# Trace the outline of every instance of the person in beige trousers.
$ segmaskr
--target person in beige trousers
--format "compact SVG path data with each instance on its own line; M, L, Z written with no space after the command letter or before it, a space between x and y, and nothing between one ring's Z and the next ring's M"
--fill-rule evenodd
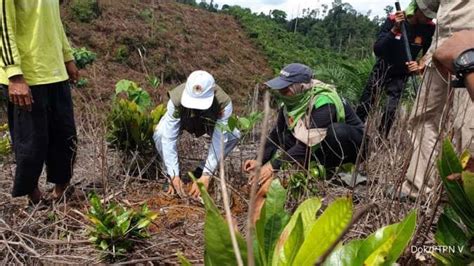
M474 104L465 88L450 89L451 74L443 75L435 66L432 60L433 53L449 38L456 32L464 30L474 30L474 2L465 0L417 0L418 7L426 14L430 14L437 19L437 26L431 47L425 57L427 67L424 74L420 92L415 102L414 108L411 114L409 125L413 148L413 152L409 167L406 174L405 180L402 185L401 194L414 198L424 194L428 195L432 190L436 180L436 167L437 149L449 132L453 134L456 147L459 152L469 148L473 152Z

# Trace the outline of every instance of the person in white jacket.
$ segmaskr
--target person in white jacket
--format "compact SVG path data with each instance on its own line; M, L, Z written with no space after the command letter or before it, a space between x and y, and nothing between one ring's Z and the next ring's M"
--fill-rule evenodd
M233 109L230 97L225 93L223 89L216 84L212 75L202 70L198 70L190 74L186 82L171 90L168 93L170 99L167 104L167 112L156 127L153 138L158 152L160 155L170 182L168 193L173 194L178 193L180 196L185 194L180 173L177 146L178 136L185 130L199 138L206 134L212 136L212 142L209 149L207 159L200 164L194 172L195 177L207 188L211 177L218 165L222 150L224 150L224 158L231 152L238 142L241 133L236 129L230 132L224 130L229 118L232 114ZM194 183L189 193L193 197L198 198L200 194L197 184ZM223 137L224 148L222 149L221 142Z

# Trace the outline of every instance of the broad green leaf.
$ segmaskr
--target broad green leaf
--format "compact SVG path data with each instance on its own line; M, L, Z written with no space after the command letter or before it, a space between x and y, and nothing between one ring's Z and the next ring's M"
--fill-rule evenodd
M167 110L165 105L164 104L160 104L153 110L152 110L150 114L153 120L153 125L157 125L163 116L166 112Z
M438 169L449 198L449 202L451 206L469 229L469 230L474 231L474 208L467 196L461 182L454 180L448 180L446 177L454 173L462 174L462 166L460 161L456 155L453 147L449 140L446 140L443 145L442 155L438 161Z
M287 241L283 242L279 248L277 244L272 262L272 265L291 265L299 249L304 241L304 229L302 217L302 213L298 213L297 216L296 222L289 233L289 236L284 236L287 232L284 231L279 239L284 239Z
M313 265L330 247L338 238L349 224L352 218L352 199L347 197L337 199L329 205L322 215L317 219L308 235L305 238L305 240L295 258L294 265Z
M233 131L236 127L237 129L238 122L238 118L234 115L233 115L228 119L228 123L229 131Z
M236 256L235 256L232 244L228 225L213 202L206 190L201 183L197 183L199 187L206 211L205 225L204 228L205 251L204 253L206 265L236 265ZM241 255L245 264L247 261L247 250L245 241L239 232L235 232Z
M384 264L388 258L389 253L393 246L395 240L395 236L393 235L392 235L380 246L365 260L364 265L369 266L373 266L384 265ZM392 264L387 264L390 265Z
M147 218L143 218L139 220L137 224L137 228L140 229L144 228L150 224L151 222L151 220Z
M400 256L410 241L415 230L416 222L416 211L412 211L404 220L399 223L390 225L379 229L365 240L359 250L357 258L355 262L356 265L363 265L368 258L372 256L376 256L379 252L387 250L387 251L383 265L393 265ZM388 249L386 248L390 245L386 243L389 242L391 247ZM376 262L373 258L371 261Z
M125 235L129 229L130 227L131 221L129 220L127 220L123 222L120 225L121 230L122 234L124 234Z
M307 235L311 229L313 224L316 220L316 212L321 208L322 203L320 198L312 198L306 200L300 204L285 227L278 240L273 256L272 265L285 265L283 263L287 263L286 257L285 253L282 253L285 246L288 238L292 233L297 221L298 217L301 217L303 225L303 236Z
M445 140L442 147L441 159L439 163L439 171L442 178L445 178L450 175L454 173L461 173L463 169L461 163L461 162L457 156L453 146L449 140Z
M156 219L158 217L158 213L152 212L148 212L146 215L147 218L152 221Z
M466 232L460 227L456 221L459 221L455 213L454 216L455 221L450 217L454 217L448 206L440 217L437 224L437 228L435 236L436 244L439 246L454 247L456 252L438 253L431 254L440 263L446 265L467 265L473 261L474 261L474 254L471 250L470 243L472 236L472 234Z
M121 226L121 224L128 220L129 220L129 219L131 212L132 211L127 211L125 212L124 212L120 215L116 217L116 224L119 226Z
M121 92L126 92L128 97L128 91L129 91L131 87L137 87L137 85L133 82L129 80L120 80L116 85L115 93L118 94L123 93Z
M303 222L305 236L307 236L312 228L314 223L316 222L316 215L322 205L322 202L320 198L311 198L306 200L302 203L298 207L295 212L294 215L300 213L301 213ZM292 220L287 224L291 227Z
M93 211L97 214L103 213L103 208L99 198L95 193L92 193L90 196L90 200L89 200Z
M447 215L443 213L440 217L437 224L437 228L435 236L436 243L439 245L448 246L465 246L469 243L469 238L467 237L465 232L459 227L457 223L450 219Z
M245 117L240 117L239 119L238 117L239 127L240 129L246 131L244 130L249 130L251 127L251 123L249 119Z
M97 217L90 215L88 215L88 217L89 221L93 223L95 225L100 224L101 222Z
M474 173L468 172L469 171L466 171L462 172L462 178L464 191L471 204L471 206L474 206Z
M289 220L287 212L285 211L286 195L286 190L281 185L279 180L275 178L272 182L268 192L266 198L260 217L257 221L256 226L256 233L260 251L262 258L265 258L266 263L270 264L273 257L273 252L277 241L283 229Z
M353 240L347 244L339 246L328 258L324 263L325 266L350 266L355 265L354 262L358 256L358 252L364 241L365 240Z
M109 246L105 240L102 240L99 246L101 246L99 247L103 249L101 250L107 250Z
M288 239L285 244L284 249L284 253L289 265L291 265L295 258L299 249L303 243L304 241L304 228L303 224L302 215L300 214L299 213L299 217Z

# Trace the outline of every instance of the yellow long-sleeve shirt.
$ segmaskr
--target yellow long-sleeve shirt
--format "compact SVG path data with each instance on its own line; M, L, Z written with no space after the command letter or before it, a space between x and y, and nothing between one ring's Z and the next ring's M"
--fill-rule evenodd
M23 75L28 85L35 85L48 84L68 80L68 75L64 63L74 59L71 48L64 31L60 16L59 0L0 0L0 28L1 32L0 51L0 84L8 84L8 78L17 75Z

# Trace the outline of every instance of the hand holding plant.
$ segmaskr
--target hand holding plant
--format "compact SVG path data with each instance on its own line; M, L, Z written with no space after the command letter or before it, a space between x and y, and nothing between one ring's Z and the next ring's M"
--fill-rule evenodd
M261 185L265 183L269 180L272 180L274 176L274 173L272 165L270 163L266 163L261 169L260 175L258 178L258 180L253 174L250 178L250 184L253 184L253 182L258 182L258 185Z
M209 186L210 178L210 176L202 175L199 179L194 182L189 193L189 194L191 197L196 198L200 197L201 193L200 192L199 187L197 183L202 183L205 189L207 190Z
M243 171L249 174L251 173L251 171L255 170L255 169L257 165L257 161L255 160L246 160L244 163L243 167Z
M168 189L167 194L171 195L175 195L177 193L181 198L184 194L185 196L184 188L184 184L179 176L175 176L171 178L171 182Z

